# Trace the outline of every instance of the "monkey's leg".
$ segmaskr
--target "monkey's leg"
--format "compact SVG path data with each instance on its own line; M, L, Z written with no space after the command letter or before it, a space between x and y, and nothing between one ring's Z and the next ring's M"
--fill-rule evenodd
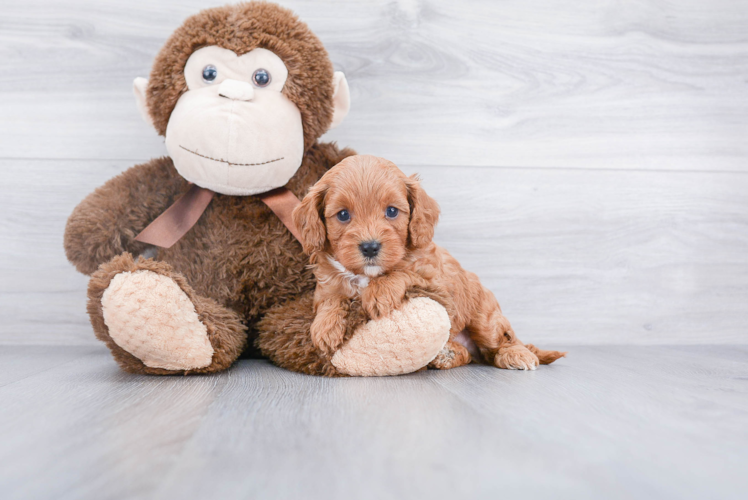
M313 304L313 292L297 300L274 307L257 324L259 335L257 343L263 354L268 357L276 364L284 368L309 374L331 376L380 376L410 373L424 367L437 356L449 338L450 320L444 306L430 298L419 296L412 298L388 316L377 320L368 320L359 301L354 301L349 310L344 344L332 357L326 356L313 346L309 327L314 319Z
M208 298L200 296L190 287L185 278L163 262L142 259L136 260L127 252L104 264L92 275L88 289L88 311L96 336L107 344L122 369L132 373L165 374L209 373L226 369L238 358L246 343L247 335L239 315Z
M310 292L297 299L271 308L257 324L258 336L256 343L263 355L268 357L275 364L283 368L312 375L337 376L344 376L332 364L330 358L314 345L310 331L315 315L313 309L313 298L314 292Z
M332 362L339 371L356 376L385 376L412 373L428 365L439 353L449 339L450 327L449 314L442 304L426 296L412 297L387 316L376 320L370 320L361 324L332 358Z

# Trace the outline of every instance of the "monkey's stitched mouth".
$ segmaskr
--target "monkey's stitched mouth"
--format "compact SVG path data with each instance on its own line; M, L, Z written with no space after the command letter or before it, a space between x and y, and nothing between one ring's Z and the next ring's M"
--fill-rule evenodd
M258 163L236 163L230 162L226 160L213 158L190 150L181 145L179 147L184 150L194 155L214 161L225 163L231 166L257 166L266 164L282 160L284 157L279 158Z

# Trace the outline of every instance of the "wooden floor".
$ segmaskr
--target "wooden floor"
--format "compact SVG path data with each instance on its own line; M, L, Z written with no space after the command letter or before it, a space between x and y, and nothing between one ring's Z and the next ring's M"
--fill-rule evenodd
M103 346L5 346L0 352L0 492L3 499L211 498L376 499L405 498L653 498L739 498L748 485L748 346L626 347L571 347L569 358L527 374L474 365L444 372L429 371L396 378L328 379L298 375L257 360L243 361L228 372L212 376L180 377L131 376L120 372Z

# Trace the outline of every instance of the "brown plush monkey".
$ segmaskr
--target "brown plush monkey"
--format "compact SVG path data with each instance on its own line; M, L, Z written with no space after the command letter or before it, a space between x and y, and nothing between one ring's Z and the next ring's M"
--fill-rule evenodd
M328 375L405 373L423 367L439 352L423 346L423 338L448 337L449 326L444 307L424 296L412 299L397 314L378 323L361 319L350 335L359 340L347 346L338 366L315 350L309 339L314 281L300 244L258 195L283 186L300 198L329 168L355 152L316 141L325 131L341 122L348 110L348 86L342 73L336 73L321 42L291 12L271 3L252 2L206 10L186 20L170 37L154 62L150 80L135 79L134 90L140 110L164 138L169 155L131 168L88 195L68 219L64 243L68 259L82 272L90 275L88 310L96 336L107 344L120 366L128 372L153 374L204 373L226 369L260 337L261 352L280 365L303 372ZM194 226L183 229L173 245L158 249L135 238L177 200L195 214ZM211 194L200 207L189 201L194 190Z

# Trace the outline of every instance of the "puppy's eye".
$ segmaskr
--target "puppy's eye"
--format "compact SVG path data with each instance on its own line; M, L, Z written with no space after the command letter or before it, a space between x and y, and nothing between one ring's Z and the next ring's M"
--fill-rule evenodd
M217 68L213 65L208 65L203 68L202 73L202 77L204 82L209 84L214 82L217 77Z
M336 214L337 219L341 222L348 222L350 219L350 213L346 210L342 210Z
M271 79L270 73L267 70L260 68L253 73L252 80L255 85L259 87L265 87L270 83Z
M399 213L399 209L395 208L396 207L389 206L386 210L386 217L391 219L397 217Z

